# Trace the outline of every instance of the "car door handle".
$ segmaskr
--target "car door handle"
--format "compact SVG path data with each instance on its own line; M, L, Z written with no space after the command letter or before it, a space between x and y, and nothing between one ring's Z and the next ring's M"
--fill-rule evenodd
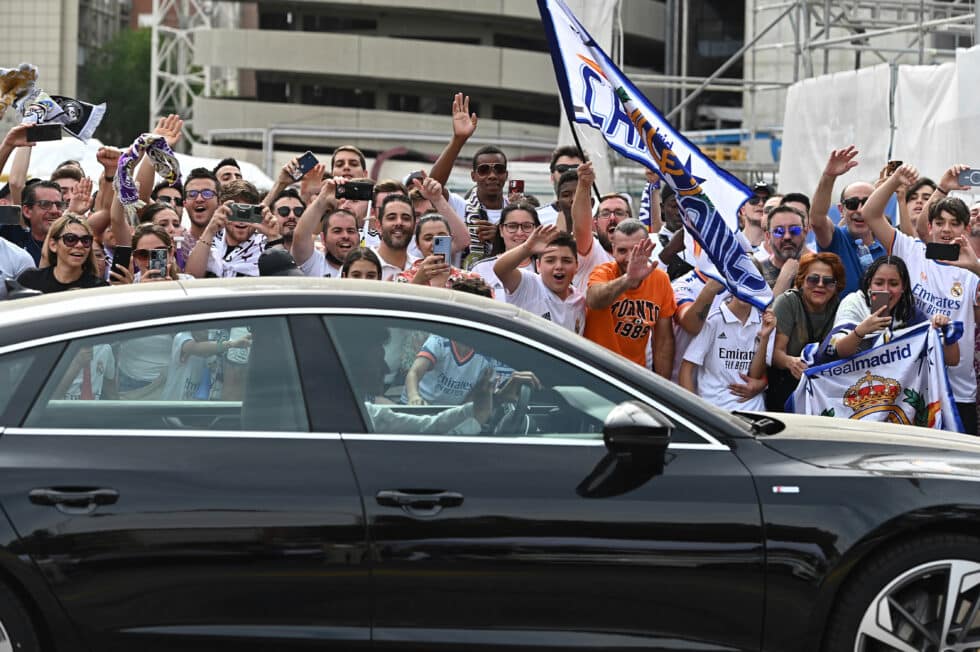
M376 495L377 504L384 506L397 507L413 511L426 510L438 512L445 507L456 507L462 504L464 499L463 495L456 492L436 490L381 490Z
M29 500L36 505L54 506L65 514L84 514L93 512L99 505L108 505L116 503L119 497L118 491L108 488L39 488L29 491Z

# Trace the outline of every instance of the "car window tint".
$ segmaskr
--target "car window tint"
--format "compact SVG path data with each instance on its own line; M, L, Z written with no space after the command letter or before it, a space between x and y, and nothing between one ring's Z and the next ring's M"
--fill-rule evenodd
M132 330L74 340L67 348L27 418L26 427L170 430L308 431L308 422L294 355L285 318L264 318L183 323L148 329Z
M26 376L28 370L33 363L35 357L33 353L29 351L11 353L0 357L0 394L0 416L6 411L9 402Z
M604 420L615 405L636 397L570 363L520 342L482 331L432 321L353 316L332 316L324 318L363 412L369 433L383 434L489 435L601 439ZM703 438L680 428L673 440L703 443ZM485 408L487 396L490 400L489 417Z

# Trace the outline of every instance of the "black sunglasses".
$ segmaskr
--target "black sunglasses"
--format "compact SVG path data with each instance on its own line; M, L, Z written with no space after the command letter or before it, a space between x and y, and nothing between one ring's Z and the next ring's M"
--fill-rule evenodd
M837 283L836 279L832 276L823 276L816 274L812 274L805 277L805 282L812 287L816 287L822 283L825 287L834 287Z
M566 172L570 170L576 170L579 166L579 164L559 164L555 166L555 170L560 174L564 174Z
M286 206L279 206L276 211L281 217L288 217L290 214L290 207ZM301 217L304 212L305 208L301 206L292 207L292 212L295 217Z
M842 203L849 210L855 210L864 205L868 201L868 197L861 198L857 197L850 197L844 199Z
M94 239L92 235L85 235L79 236L72 233L64 233L56 238L61 240L63 244L69 247L73 247L80 243L85 247L91 247Z
M481 177L489 176L491 170L498 175L502 175L507 172L507 168L506 164L499 163L491 164L484 163L479 165L475 168L476 174Z
M182 198L160 195L156 199L156 201L167 204L171 204L182 207L184 203Z

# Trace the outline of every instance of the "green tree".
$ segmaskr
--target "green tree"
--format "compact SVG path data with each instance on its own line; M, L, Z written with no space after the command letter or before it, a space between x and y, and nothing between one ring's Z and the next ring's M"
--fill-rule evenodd
M105 44L79 73L79 99L96 104L106 102L106 115L94 136L107 144L118 146L127 146L141 133L145 132L148 126L151 67L151 29L144 28L136 30L122 30L111 40Z

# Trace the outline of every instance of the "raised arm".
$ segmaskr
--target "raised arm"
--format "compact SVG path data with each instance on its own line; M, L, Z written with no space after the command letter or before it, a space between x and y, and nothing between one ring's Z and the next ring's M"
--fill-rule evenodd
M423 197L431 202L436 211L449 222L452 241L452 252L457 253L469 246L471 241L467 225L451 206L443 190L443 185L437 180L427 175L424 180L413 179L414 186L419 188Z
M724 290L724 286L716 280L710 278L699 293L694 302L679 306L675 318L678 325L691 336L696 336L703 327L715 297Z
M813 196L810 211L810 222L819 246L825 248L829 246L833 238L834 226L828 214L831 205L834 186L837 178L859 164L855 159L858 154L856 147L852 145L845 148L833 150L825 167Z
M573 233L579 254L585 256L589 254L593 245L593 223L591 200L591 189L595 181L595 173L591 162L587 162L580 165L578 169L578 179L576 189L571 208L573 227Z
M319 193L314 201L308 205L297 222L294 232L291 252L297 265L302 265L312 256L315 249L313 237L321 229L322 219L328 208L329 199L333 196L338 181L343 181L343 179L329 178L322 182Z
M164 137L168 145L173 149L180 140L183 121L177 114L171 114L163 118L159 118L152 133ZM140 201L149 202L150 195L155 184L154 167L149 158L144 155L137 169L136 179Z
M653 243L649 238L645 238L640 242L634 245L629 258L626 273L609 282L589 284L586 296L586 303L589 308L595 310L602 310L612 305L620 295L631 289L638 288L642 283L653 271L656 265L650 261L649 257L653 249Z
M17 148L23 147L28 148L33 147L35 143L26 141L26 134L27 128L32 125L23 124L16 125L9 130L0 144L0 171L3 170L9 158ZM20 188L22 189L25 179L21 184ZM26 178L26 167L23 172ZM11 177L11 185L14 181ZM10 188L13 189L13 184Z
M295 181L292 175L297 170L298 162L298 158L294 157L282 167L272 187L262 200L261 204L271 208L279 194Z
M501 282L508 293L514 293L520 285L521 281L520 264L526 259L532 256L543 252L551 241L560 234L555 225L537 226L525 242L503 253L494 264L493 271Z
M469 111L469 96L465 96L460 92L453 97L452 110L453 136L430 170L429 176L435 179L445 187L457 158L464 145L476 130L478 120L476 114Z
M886 251L891 251L895 236L896 230L889 222L884 212L890 197L900 185L911 185L918 179L918 171L910 165L902 165L889 177L882 182L870 195L861 213L862 218L871 230L876 239L885 247Z
M760 379L766 377L766 355L768 348L768 343L772 333L776 325L776 318L774 313L770 310L766 310L762 316L762 324L760 328L757 346L749 370L749 378Z
M13 162L8 177L8 181L10 188L10 198L11 204L21 204L23 191L26 185L31 156L31 147L26 146L17 147Z

